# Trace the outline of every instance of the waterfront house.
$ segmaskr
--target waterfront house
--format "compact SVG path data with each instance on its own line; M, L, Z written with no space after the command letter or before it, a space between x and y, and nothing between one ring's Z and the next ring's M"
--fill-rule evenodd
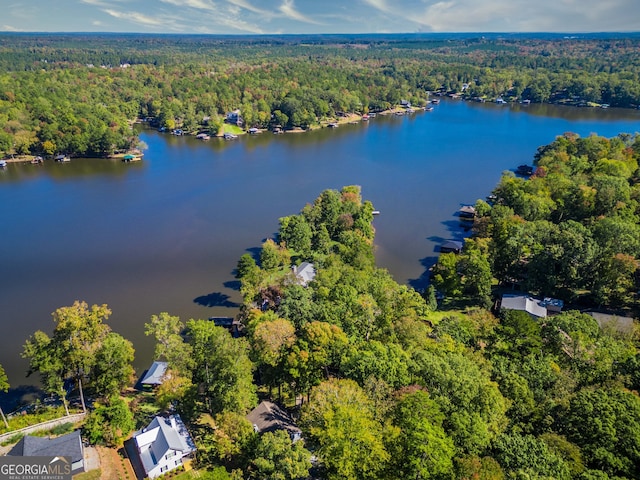
M140 380L140 384L143 386L157 387L163 383L165 374L168 367L168 363L163 361L154 361L150 368L146 372L142 379Z
M156 416L149 425L133 434L132 441L144 471L144 476L153 479L179 467L192 456L196 449L195 444L179 415L175 414L167 417Z
M564 303L562 300L556 299L549 297L545 297L541 303L545 306L547 310L547 314L550 315L561 313L563 306L564 308Z
M222 327L226 329L231 333L233 337L238 337L242 331L243 327L242 323L234 317L209 317L209 320L213 322L215 326Z
M443 243L440 247L440 252L443 253L454 253L459 254L462 250L463 246L463 242L450 240Z
M475 217L476 211L474 206L470 205L465 205L460 208L458 212L460 217L463 219L472 219Z
M285 410L274 403L267 401L263 401L253 410L247 415L247 419L252 423L254 430L258 433L262 433L271 432L279 430L283 430L288 433L292 441L298 441L301 437L301 431L295 423L292 417Z
M227 123L232 124L239 126L242 126L243 122L239 108L235 110L227 113L226 115L226 119L225 119Z
M22 438L6 455L11 456L36 457L42 456L47 457L65 457L71 460L71 473L74 475L85 471L84 456L84 451L81 437L80 430L75 430L74 432L53 438L49 437L39 437L27 435ZM65 462L67 460L59 460Z

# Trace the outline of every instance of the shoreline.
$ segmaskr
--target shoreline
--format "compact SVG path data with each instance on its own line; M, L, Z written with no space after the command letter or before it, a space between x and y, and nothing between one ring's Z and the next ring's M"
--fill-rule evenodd
M220 134L210 135L211 138L223 138L226 133L231 133L234 135L250 135L266 133L270 132L276 134L288 134L303 133L324 128L331 128L331 124L335 126L350 124L357 124L364 121L364 114L351 113L340 116L328 118L306 128L296 127L289 129L282 129L279 131L272 131L267 128L259 128L254 134L248 130L229 132L224 132ZM54 157L44 157L37 155L16 155L14 154L1 159L8 163L33 163L38 158L40 158L39 164ZM371 115L387 115L400 114L405 115L427 110L427 107L417 107L407 108L399 106L390 109L378 112L372 112ZM125 162L124 157L128 155L133 155L133 158L127 161L133 162L140 161L145 154L141 151L136 149L132 151L93 157L95 158L114 159L120 159ZM133 123L144 123L144 119L138 119ZM191 137L196 137L195 133L182 134ZM84 156L80 158L91 158Z
M44 162L44 161L53 160L54 156L44 157L37 155L12 155L1 159L8 163L29 163L40 164ZM138 150L135 150L123 153L111 154L102 156L88 157L84 156L78 158L91 158L114 159L119 159L123 161L129 161L133 162L142 160L144 153ZM132 155L134 157L129 160L123 158L128 155ZM35 159L41 159L36 162Z

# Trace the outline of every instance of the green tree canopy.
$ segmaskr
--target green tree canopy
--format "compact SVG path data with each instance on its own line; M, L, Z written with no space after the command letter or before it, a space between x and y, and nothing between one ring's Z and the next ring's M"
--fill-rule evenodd
M247 469L247 479L258 480L296 480L308 477L311 466L311 454L304 446L303 441L292 442L287 432L282 430L267 432L257 437L251 449L250 459Z
M317 453L327 469L327 476L330 480L345 479L360 479L375 478L384 468L389 457L382 440L382 426L374 420L371 403L361 388L354 381L332 379L320 384L312 390L310 400L303 409L301 423L309 433L313 444L317 445Z

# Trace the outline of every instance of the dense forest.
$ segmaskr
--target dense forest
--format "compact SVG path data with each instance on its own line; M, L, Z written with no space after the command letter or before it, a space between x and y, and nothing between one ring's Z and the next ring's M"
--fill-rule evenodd
M491 205L480 199L476 204L477 219L474 224L474 238L467 240L461 256L443 254L434 270L434 285L451 296L471 294L478 300L488 301L492 277L504 285L517 285L528 291L544 296L556 297L568 302L637 312L639 279L638 264L640 256L640 189L638 163L640 156L640 136L625 134L609 139L593 135L583 138L567 132L551 144L539 148L535 156L533 174L529 177L518 176L510 172L505 174L491 196Z
M200 36L5 34L0 37L0 154L49 155L60 153L82 156L104 155L134 147L138 142L130 127L138 117L169 129L179 127L189 133L203 132L218 133L228 112L239 109L246 129L276 126L306 128L342 114L386 110L406 100L420 107L434 94L451 94L468 100L554 102L588 106L607 105L634 108L640 105L640 39L635 36L597 36L581 38L508 36L441 36L437 35L229 37Z

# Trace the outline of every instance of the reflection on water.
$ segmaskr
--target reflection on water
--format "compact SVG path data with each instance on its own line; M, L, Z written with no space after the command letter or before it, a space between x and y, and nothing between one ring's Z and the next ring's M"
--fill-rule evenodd
M25 383L26 363L19 357L25 340L37 329L52 331L51 312L78 299L109 306L113 312L108 324L134 342L139 372L152 360L153 341L144 335L144 324L154 314L165 311L184 319L234 315L241 299L233 273L240 255L258 248L263 240L277 231L279 217L296 213L323 190L356 183L382 214L375 218L377 263L391 272L398 281L420 288L426 283L425 270L436 260L439 242L467 235L454 215L461 205L486 197L504 171L530 161L537 147L570 130L584 136L594 132L607 136L640 130L639 111L567 108L546 105L510 106L444 101L432 111L406 116L380 116L367 123L295 134L246 136L230 141L214 138L207 142L145 130L140 134L149 147L142 162L131 163L102 159L72 159L71 163L11 164L0 172L1 240L0 257L0 320L4 329L0 347L0 362L7 370L12 386Z

